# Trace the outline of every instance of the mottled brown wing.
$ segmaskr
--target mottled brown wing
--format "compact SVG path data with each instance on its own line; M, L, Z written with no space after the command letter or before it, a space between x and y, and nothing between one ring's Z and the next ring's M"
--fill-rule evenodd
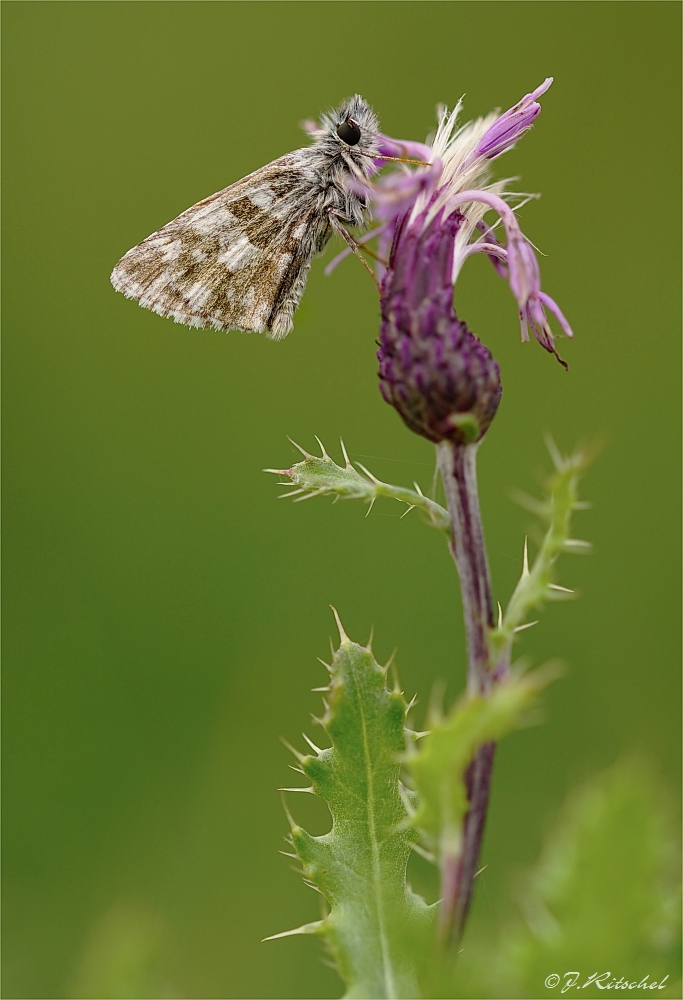
M304 149L285 156L197 204L126 253L113 270L111 280L115 288L144 307L187 326L264 333L279 340L292 329L292 316L302 295L311 260L326 224L307 194L311 189Z

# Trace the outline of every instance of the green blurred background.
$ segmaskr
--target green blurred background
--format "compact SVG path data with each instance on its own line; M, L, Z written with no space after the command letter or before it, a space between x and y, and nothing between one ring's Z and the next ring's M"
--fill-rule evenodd
M560 654L570 669L547 695L547 723L511 738L500 750L474 924L497 926L510 910L509 880L537 856L541 837L570 787L628 752L641 751L671 788L678 788L679 746L679 338L678 305L679 4L649 3L58 3L4 3L5 579L5 997L92 996L112 953L123 986L98 986L98 996L319 997L339 995L340 983L309 938L260 944L264 936L316 917L318 901L278 853L286 828L276 787L293 783L279 735L295 740L315 710L335 603L351 636L364 642L373 624L380 658L397 646L401 683L425 705L435 678L447 677L452 695L464 684L463 635L455 574L441 537L385 502L366 519L359 505L278 502L276 482L259 471L296 460L286 434L312 448L316 432L334 453L342 433L352 455L387 480L430 486L432 447L411 435L377 392L375 353L379 309L371 282L353 259L326 279L317 261L292 335L281 345L239 334L188 330L140 309L112 291L107 275L122 253L186 207L303 142L297 123L358 90L373 104L389 134L422 139L434 125L434 105L466 95L465 118L510 105L550 75L556 77L534 131L496 167L500 175L521 175L518 189L544 193L521 212L524 230L542 251L543 282L575 326L575 342L561 344L569 375L535 344L520 345L514 300L484 259L468 263L455 292L458 311L501 362L504 401L480 455L482 501L496 594L504 602L518 575L528 516L508 500L512 486L537 493L539 471L549 467L541 436L550 430L564 449L599 434L608 444L585 482L594 509L578 516L577 534L596 543L591 559L565 558L559 581L582 592L580 602L551 608L519 647L536 662ZM322 833L325 815L297 799L298 814ZM427 872L416 867L414 881L429 892Z

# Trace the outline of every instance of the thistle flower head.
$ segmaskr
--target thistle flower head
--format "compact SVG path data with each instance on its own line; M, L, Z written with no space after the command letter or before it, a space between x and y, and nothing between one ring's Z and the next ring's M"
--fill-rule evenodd
M444 219L438 214L426 225L422 216L410 227L405 219L395 237L388 269L383 282L381 335L378 356L380 368L380 387L385 400L396 408L410 429L435 442L449 440L459 444L473 443L481 439L496 412L502 392L498 367L490 353L456 316L453 306L452 270L454 245L464 217L457 211Z
M522 339L529 340L529 329L545 349L557 355L547 312L554 314L564 335L572 337L572 330L556 303L541 289L540 272L534 250L522 232L515 213L520 197L506 191L506 181L491 181L490 166L492 160L511 148L529 129L540 112L538 99L552 84L551 77L502 115L492 114L457 128L460 102L450 114L444 109L431 147L430 166L427 170L392 177L375 191L376 213L385 225L407 214L409 228L415 225L430 226L438 216L443 222L455 211L463 217L455 238L452 278L454 284L464 262L473 253L484 252L492 259L499 274L508 278L519 307ZM496 237L494 229L501 222L507 239L503 246ZM493 228L484 221L484 216L492 210L499 216Z
M496 412L501 393L498 367L489 352L454 314L453 287L465 260L473 253L487 253L500 276L507 278L518 305L523 340L528 340L530 329L541 345L567 367L558 355L547 315L552 312L565 336L573 333L557 304L541 289L540 272L534 250L522 232L514 210L525 197L506 192L506 181L491 181L491 161L512 147L529 129L541 110L538 99L553 82L549 79L502 115L494 113L458 128L459 103L451 114L443 109L431 148L381 137L380 153L386 156L421 155L429 161L424 169L391 174L373 186L373 207L380 224L380 252L391 247L388 267L380 266L382 285L382 326L379 352L381 390L386 400L397 408L410 428L434 441L479 441ZM493 231L501 223L506 241L500 242ZM499 219L490 226L484 216L493 210Z

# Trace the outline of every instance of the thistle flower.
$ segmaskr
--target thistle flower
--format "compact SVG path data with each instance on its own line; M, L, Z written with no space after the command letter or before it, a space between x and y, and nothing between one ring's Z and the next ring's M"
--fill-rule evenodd
M385 399L394 405L410 428L431 440L466 444L480 440L495 414L501 393L498 367L488 350L455 315L452 302L453 286L466 259L473 253L487 253L500 275L507 278L519 308L522 340L528 340L530 329L540 344L565 366L556 349L547 314L553 313L566 336L572 337L571 328L554 300L541 290L540 273L535 252L522 233L511 202L520 198L506 191L506 181L490 181L490 161L505 152L530 128L541 109L537 99L553 82L549 79L502 115L493 114L457 129L458 105L452 113L442 112L426 169L391 175L373 187L374 210L381 223L378 232L385 246L391 238L391 254L387 269L382 266L382 325L379 350L380 386ZM380 152L385 155L424 153L425 147L381 137ZM492 209L498 214L507 238L504 246L483 218Z
M454 246L465 217L457 210L444 219L441 211L426 225L423 212L411 227L404 221L395 235L389 266L383 282L381 339L378 354L381 391L385 399L397 409L410 429L436 443L446 440L461 444L474 443L482 438L495 414L502 392L498 367L490 353L457 317L454 310L452 277Z

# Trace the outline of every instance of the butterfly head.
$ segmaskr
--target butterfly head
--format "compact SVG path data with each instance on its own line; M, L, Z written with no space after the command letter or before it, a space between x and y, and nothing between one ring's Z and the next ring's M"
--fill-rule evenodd
M321 144L326 154L346 161L351 160L366 172L373 156L378 153L378 136L379 122L371 107L359 94L345 101L336 109L321 116L322 129L316 133L317 142Z

